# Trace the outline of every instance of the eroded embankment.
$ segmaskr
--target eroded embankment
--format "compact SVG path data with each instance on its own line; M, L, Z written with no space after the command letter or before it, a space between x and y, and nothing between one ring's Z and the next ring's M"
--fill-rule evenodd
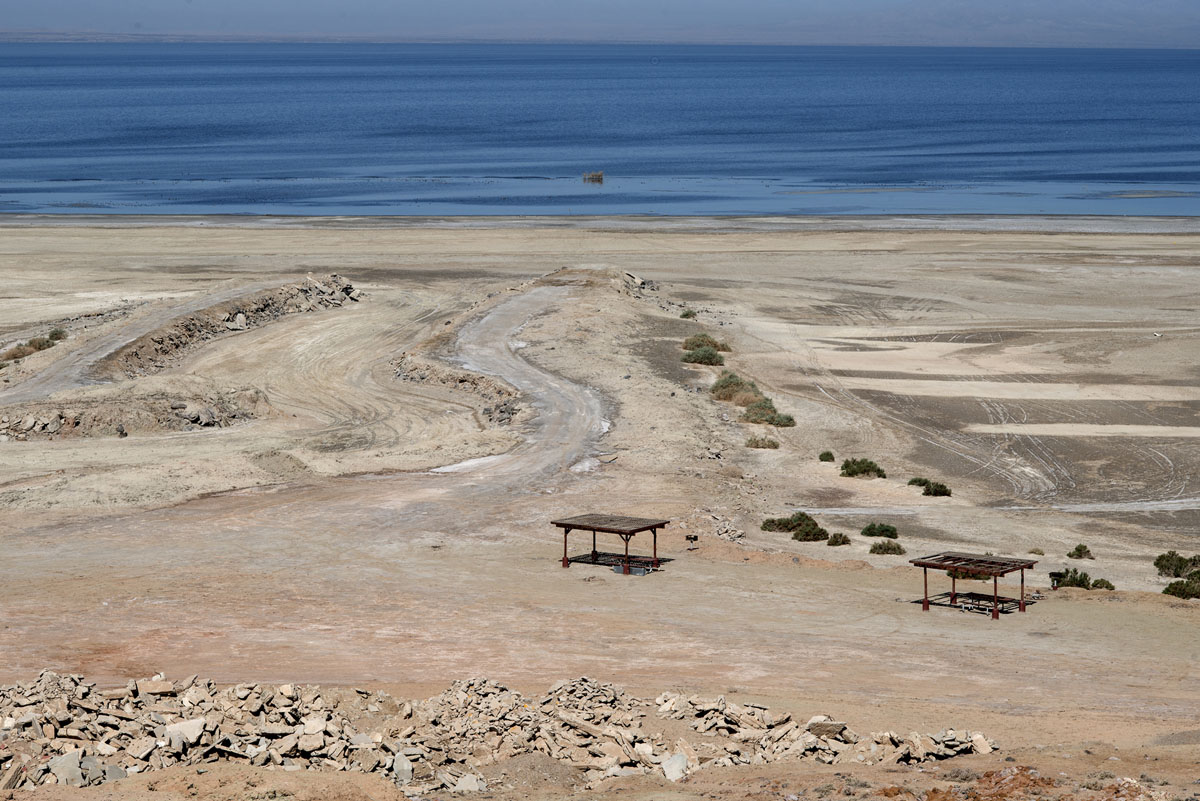
M340 307L348 301L358 301L363 295L346 279L332 273L319 280L310 278L305 281L233 299L179 318L134 340L103 360L98 369L108 373L131 378L152 374L172 366L190 352L219 337L269 324L287 315Z
M66 400L35 400L9 405L0 410L0 442L83 436L124 436L129 433L150 433L226 426L262 415L267 400L261 391L247 387L215 387L193 380L169 389L138 384L114 392L87 389ZM98 379L142 379L167 369L214 340L268 324L289 315L340 307L363 296L349 281L335 274L224 300L194 312L182 314L110 352L97 353L81 370L75 360L48 366L46 375L38 375L48 392L78 389ZM56 382L56 371L65 374Z

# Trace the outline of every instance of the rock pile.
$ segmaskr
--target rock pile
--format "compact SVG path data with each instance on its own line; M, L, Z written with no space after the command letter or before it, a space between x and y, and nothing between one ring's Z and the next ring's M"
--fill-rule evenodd
M265 395L258 390L242 389L202 392L186 397L157 393L126 396L116 399L75 399L76 408L62 408L44 404L13 406L0 411L0 443L12 441L19 442L67 437L97 437L124 436L128 433L156 433L163 430L182 431L228 426L255 417L265 409Z
M169 324L142 336L122 348L106 361L108 369L129 378L155 373L170 366L187 352L204 343L223 335L264 325L287 315L343 306L347 301L359 301L364 294L353 287L350 281L335 273L319 279L309 278L303 282L263 291L213 306L195 313L178 318Z
M24 441L41 436L48 437L72 431L81 424L81 413L73 410L31 410L11 409L0 414L0 443L11 440Z
M362 690L335 691L313 686L245 684L224 688L195 677L173 682L158 676L103 691L81 677L43 672L31 683L0 688L0 790L51 784L93 785L172 766L233 760L270 769L348 771L379 774L411 795L443 790L463 792L487 789L479 769L521 754L539 753L579 768L584 786L609 777L656 772L675 782L700 768L812 757L822 761L917 762L994 748L982 735L948 731L932 737L883 733L862 739L829 717L817 716L804 725L759 706L665 694L658 698L659 715L685 720L712 740L693 746L681 738L669 745L662 734L643 730L648 704L611 685L584 678L556 683L542 699L531 699L487 679L460 680L439 696L416 703Z
M815 715L803 725L786 713L776 717L765 707L753 704L738 704L727 701L724 696L708 699L665 692L656 699L658 715L688 721L700 734L726 737L744 746L727 749L729 754L714 761L714 766L741 764L761 764L787 759L811 758L827 764L854 762L866 764L913 764L973 753L988 754L997 746L982 734L950 729L931 735L912 733L904 737L887 731L863 737L850 730L847 725L826 715Z

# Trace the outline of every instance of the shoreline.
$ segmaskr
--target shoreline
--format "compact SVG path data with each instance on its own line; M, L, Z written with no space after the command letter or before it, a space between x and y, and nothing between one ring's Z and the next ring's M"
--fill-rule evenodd
M243 215L233 214L177 215L0 213L0 228L75 227L159 228L182 227L203 227L285 229L477 229L481 230L546 228L625 232L643 231L708 233L735 232L760 233L810 231L814 232L921 231L1099 234L1200 234L1200 216L1174 217L1145 216L964 214L960 215L730 215L522 215L500 216L468 215L391 216L335 215Z

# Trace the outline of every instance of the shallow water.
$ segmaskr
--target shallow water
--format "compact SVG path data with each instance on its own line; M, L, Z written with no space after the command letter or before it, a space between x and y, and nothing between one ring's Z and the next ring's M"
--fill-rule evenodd
M1200 51L1146 51L658 46L208 44L5 44L0 50L0 212L337 214L1055 214L1192 215L1200 213ZM603 170L603 185L583 183L582 172Z

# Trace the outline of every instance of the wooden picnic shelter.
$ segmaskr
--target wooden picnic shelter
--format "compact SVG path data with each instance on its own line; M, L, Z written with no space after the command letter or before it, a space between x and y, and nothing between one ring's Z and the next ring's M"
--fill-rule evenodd
M925 612L930 609L928 574L930 568L947 572L951 578L951 590L949 594L949 606L959 606L956 582L959 576L976 578L989 576L993 578L991 617L998 620L1002 604L1006 607L1013 605L1015 599L1001 598L998 593L998 577L1020 570L1020 596L1014 603L1020 612L1026 612L1024 570L1033 568L1037 561L1027 559L952 552L944 552L911 560L912 564L922 567L924 575L924 595L922 607Z
M632 564L644 565L658 570L660 562L657 552L657 531L669 524L669 520L596 513L588 513L551 522L563 531L563 547L562 568L569 568L571 561L588 562L595 564L611 564L613 558L619 558L620 554L605 554L597 550L597 532L617 534L624 541L624 555L619 564L623 567L622 573L629 576ZM590 554L572 558L568 554L568 534L577 530L592 532L592 546ZM653 549L651 558L631 556L629 552L629 541L637 534L648 530L652 533Z

